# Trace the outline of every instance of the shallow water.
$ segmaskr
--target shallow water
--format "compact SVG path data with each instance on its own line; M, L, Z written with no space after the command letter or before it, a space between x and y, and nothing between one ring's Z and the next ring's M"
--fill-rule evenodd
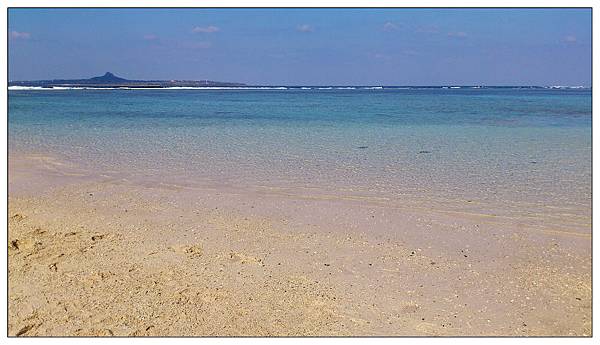
M313 90L95 90L9 91L9 148L10 152L43 153L53 155L95 171L152 183L160 182L185 186L211 185L303 195L323 195L373 201L385 204L406 205L506 217L574 231L590 231L591 213L591 90L463 89Z

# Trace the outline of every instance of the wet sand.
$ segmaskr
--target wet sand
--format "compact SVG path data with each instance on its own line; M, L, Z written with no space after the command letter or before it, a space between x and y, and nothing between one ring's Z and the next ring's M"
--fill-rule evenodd
M525 220L389 205L385 201L265 190L242 191L231 187L188 188L183 186L133 182L121 176L86 172L69 163L41 155L10 154L9 161L9 335L194 336L241 335L269 336L384 335L505 335L509 336L544 335L591 336L591 237L589 232L531 226Z

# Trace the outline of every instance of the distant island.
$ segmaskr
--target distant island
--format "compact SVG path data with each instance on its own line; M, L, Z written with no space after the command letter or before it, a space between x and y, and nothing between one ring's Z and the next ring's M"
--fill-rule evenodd
M518 85L512 86L506 85L502 86L486 85L387 85L389 86L378 85L261 85L230 82L224 82L204 80L130 80L119 77L110 72L106 72L103 76L99 76L86 79L63 79L43 80L21 81L9 81L8 86L14 89L25 88L39 88L43 89L62 88L137 88L141 89L148 88L161 88L186 87L190 88L217 87L225 87L249 89L296 89L309 90L316 89L320 90L337 89L347 90L354 89L369 89L373 90L390 89L591 89L590 87L578 86L550 86Z
M135 88L155 88L178 87L241 87L247 85L242 83L220 82L205 80L198 81L188 80L130 80L119 77L110 72L106 72L103 76L94 77L87 79L62 79L46 80L24 81L9 81L8 86L37 87L51 88L54 87L76 87L99 88L109 87L114 88L122 87Z

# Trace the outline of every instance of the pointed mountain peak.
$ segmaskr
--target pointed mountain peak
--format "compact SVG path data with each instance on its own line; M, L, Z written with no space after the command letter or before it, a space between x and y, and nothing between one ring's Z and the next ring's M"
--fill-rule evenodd
M94 77L90 79L90 81L99 82L124 82L128 80L123 78L118 77L112 73L111 72L107 72L102 76Z

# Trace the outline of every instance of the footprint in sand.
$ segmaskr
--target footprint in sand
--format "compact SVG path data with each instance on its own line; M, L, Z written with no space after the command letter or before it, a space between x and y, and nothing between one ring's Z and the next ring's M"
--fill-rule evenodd
M9 241L9 250L16 251L18 251L20 249L21 243L18 239L13 240Z
M193 257L199 257L203 255L203 250L201 246L199 245L194 245L186 247L185 248L185 252L188 256Z
M193 245L175 246L169 247L170 250L180 254L184 254L191 258L198 258L202 256L203 254L203 249L201 245L200 244L197 244Z
M13 215L10 218L10 220L15 222L19 222L27 217L23 215L18 213Z
M247 263L263 265L262 259L246 255L242 253L232 252L230 252L228 257L230 261L239 262L242 264L249 264Z
M24 335L31 330L36 326L35 324L32 324L25 326L20 329L15 335L18 336L22 336Z
M29 255L33 254L40 250L44 247L42 243L32 238L26 238L28 237L19 239L9 240L9 244L8 248L9 250L9 254L25 253Z
M98 241L104 238L106 236L103 234L96 234L91 237L92 241Z

